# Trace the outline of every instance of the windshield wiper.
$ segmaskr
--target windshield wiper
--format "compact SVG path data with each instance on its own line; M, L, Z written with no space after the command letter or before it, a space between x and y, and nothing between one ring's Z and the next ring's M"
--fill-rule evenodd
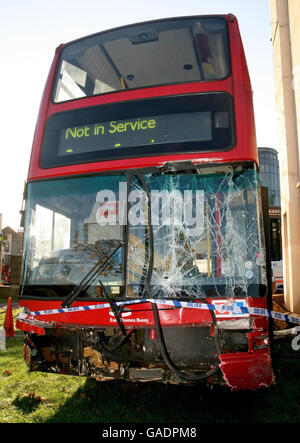
M85 276L81 281L78 286L73 289L63 302L61 306L65 308L66 307L70 307L75 299L80 295L80 293L85 291L88 287L91 281L98 275L100 275L111 262L114 256L123 244L123 242L118 242L118 244L108 256L103 263L103 255L94 266ZM110 301L109 299L110 304L112 304ZM117 242L113 242L116 244Z

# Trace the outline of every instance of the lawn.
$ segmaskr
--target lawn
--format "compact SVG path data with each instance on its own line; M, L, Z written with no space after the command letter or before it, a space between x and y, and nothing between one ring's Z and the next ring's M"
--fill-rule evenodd
M195 387L164 385L157 383L147 383L141 384L116 381L101 383L91 379L34 372L30 374L23 360L23 340L22 333L16 329L14 337L7 338L7 351L0 351L0 423L6 423L173 423L276 423L300 423L300 394L300 354L291 348L291 339L276 341L274 359L276 378L276 385L254 392L235 392L222 388L209 389L203 386ZM0 315L0 326L4 321L4 310Z

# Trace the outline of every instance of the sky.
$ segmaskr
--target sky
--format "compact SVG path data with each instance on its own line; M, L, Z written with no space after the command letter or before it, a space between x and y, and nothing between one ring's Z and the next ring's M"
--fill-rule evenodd
M273 73L273 50L271 40L269 0L144 0L125 2L121 0L14 0L9 2L2 2L0 18L0 48L1 54L0 87L1 92L0 123L1 138L0 149L1 154L0 183L0 212L3 216L2 227L9 226L18 231L20 221L19 210L21 209L24 184L26 180L34 131L41 97L55 49L61 43L65 43L81 37L118 26L160 18L195 15L232 13L237 17L246 55L253 91L257 141L258 146L277 148L275 117L275 103Z

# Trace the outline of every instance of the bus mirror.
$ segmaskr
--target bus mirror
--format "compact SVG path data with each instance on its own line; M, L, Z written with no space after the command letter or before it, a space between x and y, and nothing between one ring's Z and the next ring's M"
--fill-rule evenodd
M20 210L19 213L21 214L20 227L24 228L25 222L25 212L24 210Z

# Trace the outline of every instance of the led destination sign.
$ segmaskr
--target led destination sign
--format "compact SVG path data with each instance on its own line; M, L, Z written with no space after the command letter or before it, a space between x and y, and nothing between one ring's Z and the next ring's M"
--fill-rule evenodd
M64 156L88 152L103 151L113 149L120 149L128 147L152 145L179 142L208 141L212 140L212 135L211 112L192 112L190 113L181 113L143 117L121 120L113 120L100 123L90 124L65 128L61 130L60 134L58 156Z

